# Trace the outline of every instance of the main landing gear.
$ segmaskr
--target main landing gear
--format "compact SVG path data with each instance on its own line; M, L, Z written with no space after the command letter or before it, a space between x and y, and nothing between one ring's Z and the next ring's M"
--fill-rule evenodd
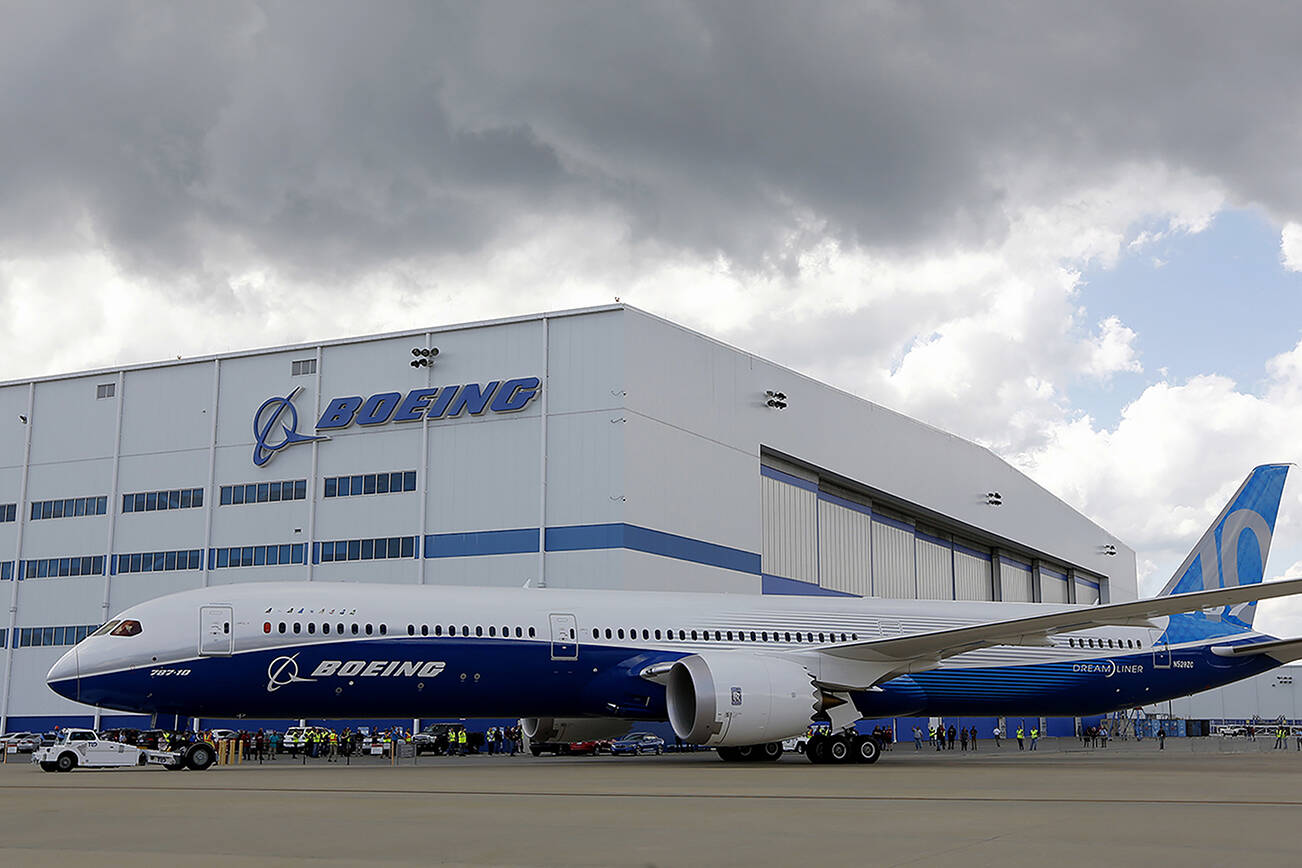
M806 748L806 754L811 763L818 764L846 763L851 762L872 764L880 758L881 744L874 736L849 733L841 733L833 735L817 734L810 739Z

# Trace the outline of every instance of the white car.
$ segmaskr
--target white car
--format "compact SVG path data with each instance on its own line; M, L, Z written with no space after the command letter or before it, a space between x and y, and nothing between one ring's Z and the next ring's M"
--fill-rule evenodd
M171 770L189 769L203 770L212 765L216 758L214 749L205 742L198 742L176 752L148 750L101 738L95 731L86 729L65 729L53 745L40 748L33 753L32 761L45 771L69 772L76 768L117 768L155 764Z

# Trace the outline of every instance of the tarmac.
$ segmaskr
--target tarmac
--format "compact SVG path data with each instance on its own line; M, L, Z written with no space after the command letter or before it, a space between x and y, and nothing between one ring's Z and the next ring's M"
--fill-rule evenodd
M1297 866L1302 860L1302 750L1273 751L1273 740L1169 739L1164 752L1152 741L1085 750L1078 741L1045 739L1034 752L982 742L979 752L914 750L911 742L897 746L874 765L815 766L792 754L775 764L724 764L710 752L635 758L424 757L395 766L373 757L350 765L287 760L215 767L203 773L152 768L46 773L27 763L0 764L0 864L20 866L111 864L138 866L442 865L467 866L747 866L830 864L881 866L1071 866L1076 865Z

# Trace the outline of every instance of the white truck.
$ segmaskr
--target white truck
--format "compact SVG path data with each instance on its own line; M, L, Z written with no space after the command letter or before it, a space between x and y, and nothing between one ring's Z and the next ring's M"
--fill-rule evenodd
M78 767L91 768L116 768L154 764L170 770L191 769L201 771L211 766L217 757L214 748L205 742L197 742L176 751L148 750L101 738L93 729L65 729L53 745L36 749L31 760L47 772L68 772Z

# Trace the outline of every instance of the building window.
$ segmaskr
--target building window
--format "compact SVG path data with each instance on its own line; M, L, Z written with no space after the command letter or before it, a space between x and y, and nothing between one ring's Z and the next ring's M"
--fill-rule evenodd
M164 491L131 493L123 494L122 511L126 513L203 507L204 488L186 488Z
M305 543L225 547L209 549L209 567L213 569L258 566L279 566L305 563Z
M58 557L19 561L19 577L29 579L103 575L106 557L102 555L92 555L90 556L80 556Z
M15 647L27 647L75 645L98 629L98 625L76 625L72 626L35 627L17 628L17 641ZM3 647L2 631L0 631L0 647Z
M115 397L115 383L105 383L103 384L98 384L96 388L96 399L105 399Z
M328 477L324 478L324 498L340 497L408 492L416 490L416 470L363 474Z
M16 503L0 504L0 523L14 522L16 519Z
M296 500L304 500L306 496L306 479L226 485L220 487L219 498L221 505L238 505Z
M383 538L325 541L314 544L314 563L324 563L343 561L412 558L416 557L416 537L412 536Z
M107 496L88 496L86 497L68 498L35 502L31 502L31 520L102 515L107 512Z
M126 573L189 570L197 570L202 568L202 553L200 549L135 553L113 555L111 568L114 574Z
M315 358L310 359L296 360L291 361L291 376L299 376L315 374L317 369L317 363Z

